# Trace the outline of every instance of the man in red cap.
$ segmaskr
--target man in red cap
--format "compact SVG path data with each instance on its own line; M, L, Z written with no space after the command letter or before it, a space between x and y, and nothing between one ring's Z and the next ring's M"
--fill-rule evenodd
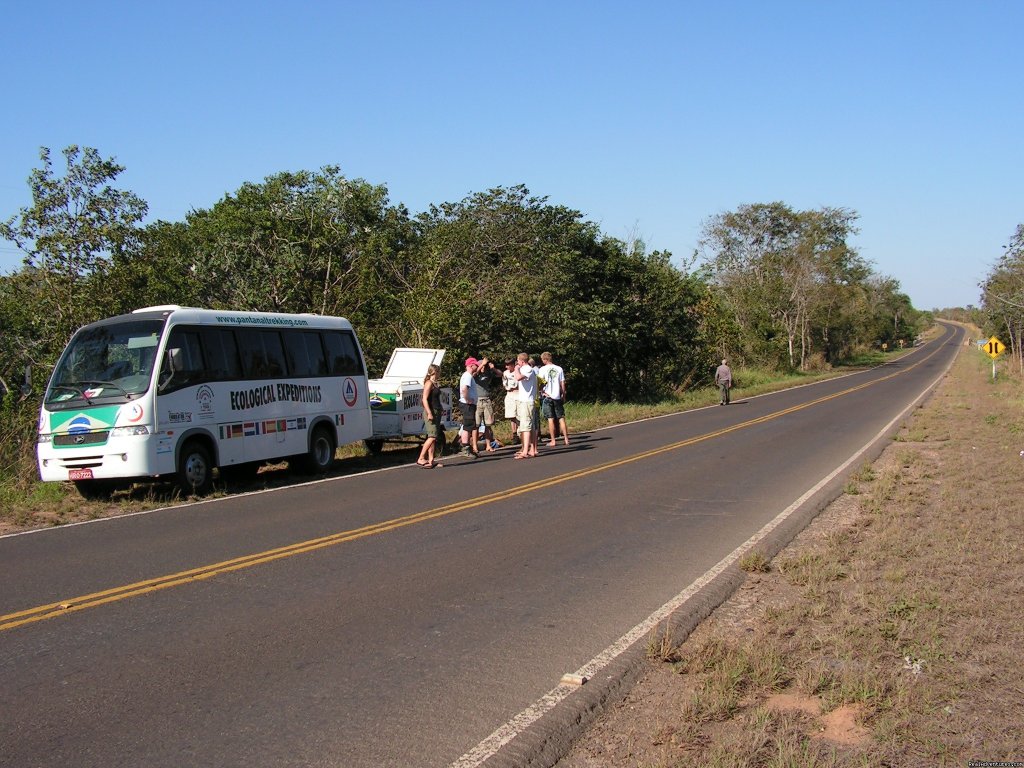
M471 356L465 360L465 371L460 378L459 391L459 406L462 417L462 423L459 433L463 456L477 458L477 420L476 416L477 386L474 377L479 366L477 359Z

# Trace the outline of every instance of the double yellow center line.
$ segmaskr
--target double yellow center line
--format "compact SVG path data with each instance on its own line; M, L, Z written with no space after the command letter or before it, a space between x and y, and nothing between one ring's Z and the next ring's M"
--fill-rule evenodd
M151 579L71 598L0 616L0 631L7 630L115 602L187 584L384 533L532 492L548 487L602 472L744 429L847 395L895 377L919 365L936 353L938 349L910 367L842 391L714 431L622 458L455 503L350 530Z

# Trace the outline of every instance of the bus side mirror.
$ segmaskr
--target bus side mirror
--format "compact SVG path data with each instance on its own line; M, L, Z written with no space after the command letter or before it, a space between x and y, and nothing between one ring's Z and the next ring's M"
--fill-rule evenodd
M20 384L20 390L23 396L27 397L32 393L31 376L31 365L26 365L21 383Z
M182 350L179 348L168 348L165 352L164 357L159 376L158 387L160 389L167 387L176 372L180 372L182 368Z
M171 374L182 371L182 350L179 348L169 348L166 352L166 371Z

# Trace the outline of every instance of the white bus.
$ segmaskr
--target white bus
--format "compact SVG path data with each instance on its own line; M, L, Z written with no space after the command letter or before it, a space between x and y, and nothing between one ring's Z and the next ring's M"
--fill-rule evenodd
M332 464L337 446L370 438L372 431L365 364L355 332L347 319L312 315L208 310L174 306L149 307L84 326L73 336L54 369L41 408L37 449L40 474L44 481L73 481L85 498L102 497L134 480L175 477L184 493L202 495L210 490L215 466L224 474L252 475L261 462L284 457L295 458L310 472L324 472Z

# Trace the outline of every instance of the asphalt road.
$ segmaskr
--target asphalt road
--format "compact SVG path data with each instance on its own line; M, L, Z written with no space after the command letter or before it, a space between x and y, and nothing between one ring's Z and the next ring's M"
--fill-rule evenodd
M652 627L667 609L679 627L697 621L737 583L736 558L750 547L775 551L841 490L845 477L878 452L910 406L936 383L963 342L963 332L949 326L942 337L881 368L765 396L580 435L532 460L513 460L509 451L475 461L450 458L443 469L428 471L410 466L0 539L0 766L449 766L550 764L579 719L628 677ZM558 683L567 672L591 678L584 687Z

